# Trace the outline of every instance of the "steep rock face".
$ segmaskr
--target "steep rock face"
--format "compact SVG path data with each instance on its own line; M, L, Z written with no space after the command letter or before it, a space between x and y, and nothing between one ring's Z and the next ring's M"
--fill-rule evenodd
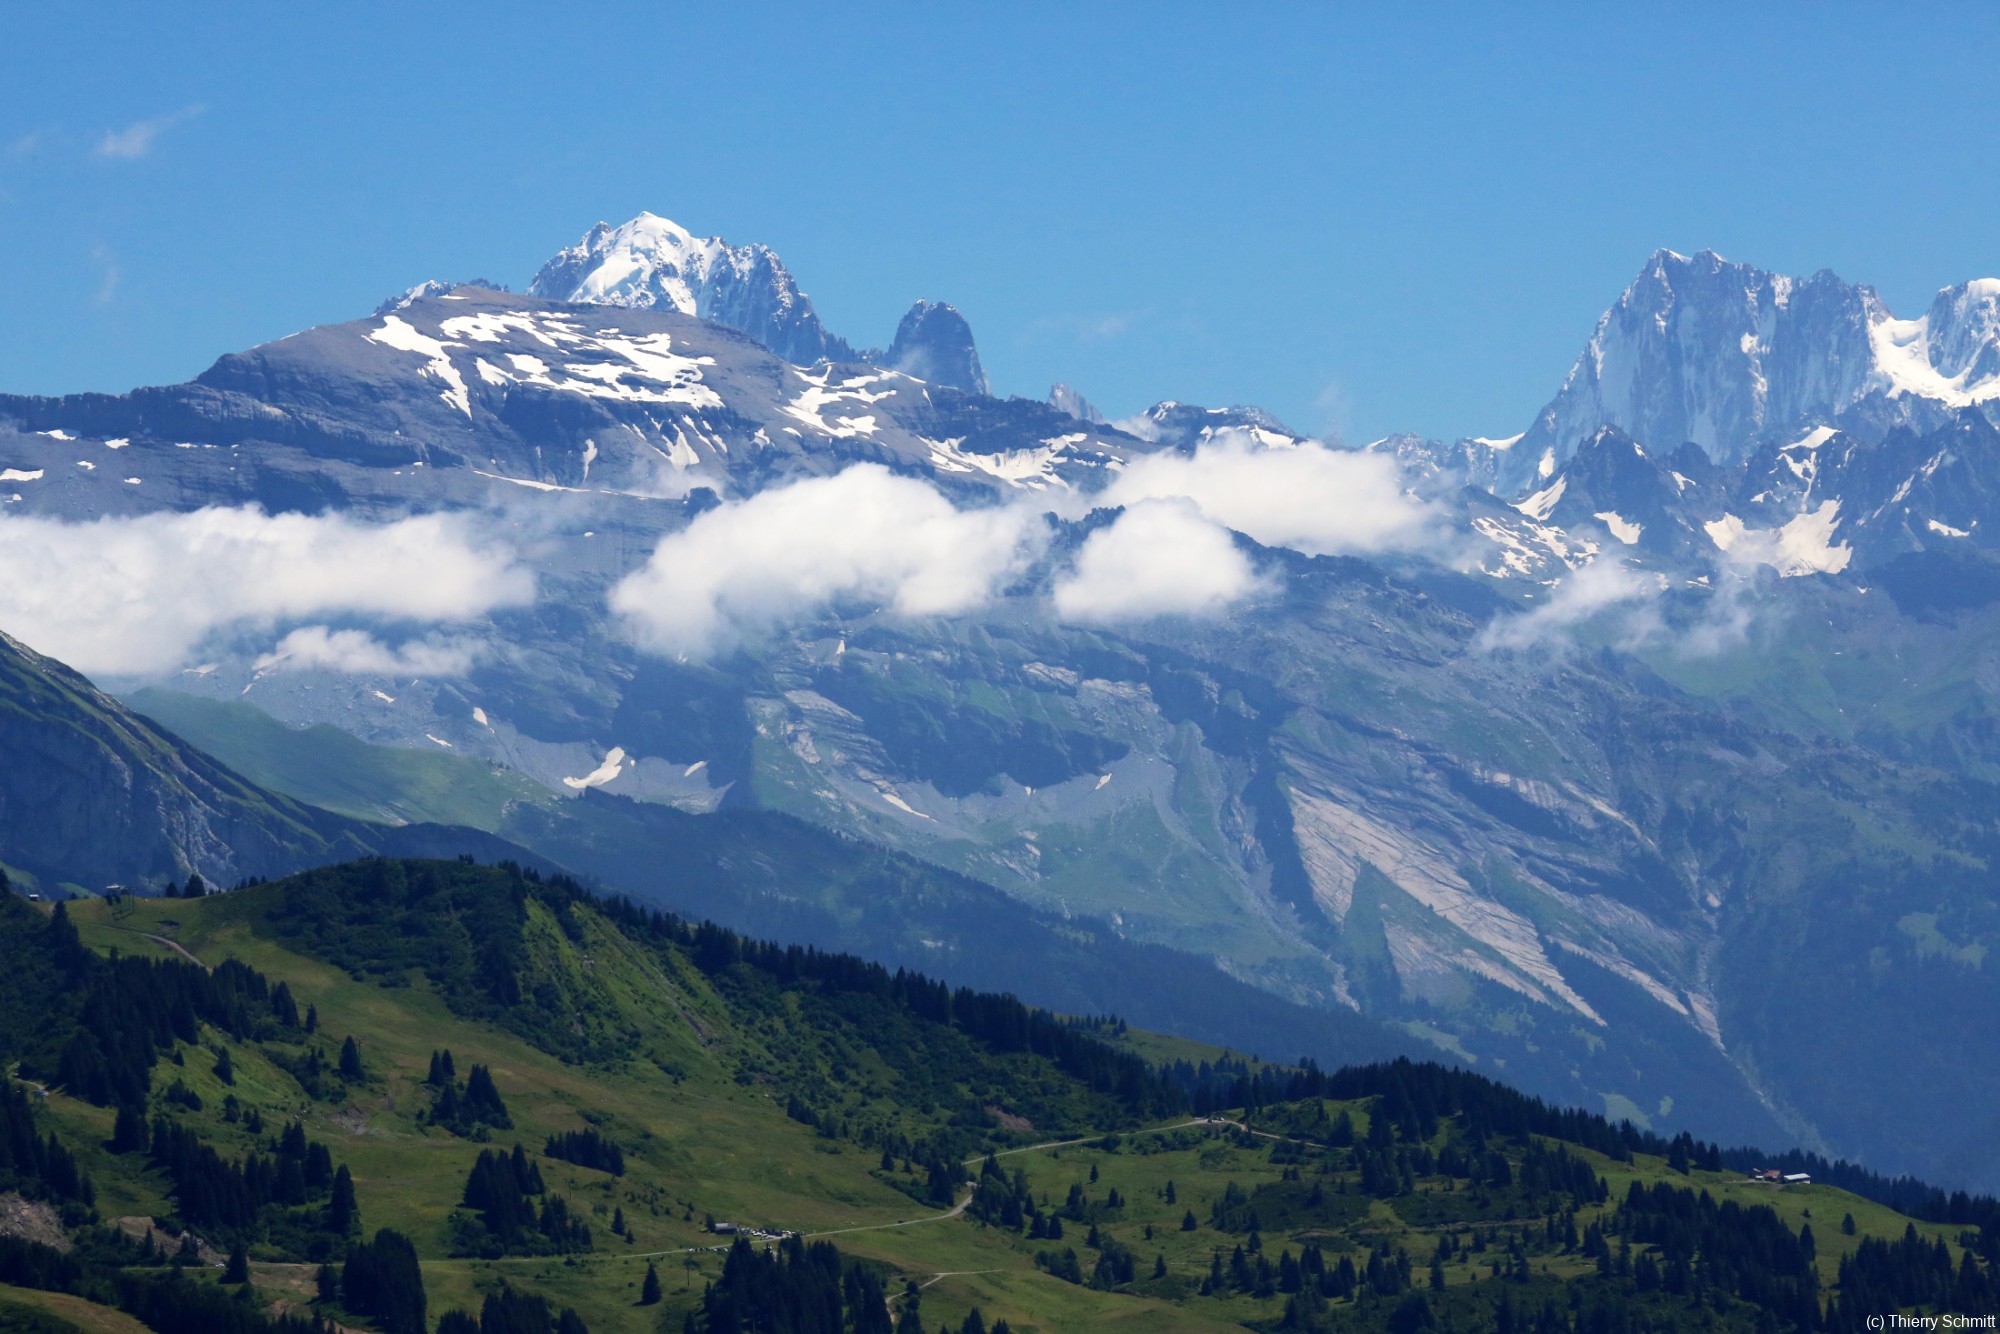
M0 634L0 781L0 855L10 864L51 880L79 882L89 888L184 878L191 870L224 885L247 875L273 875L373 850L363 826L264 792L131 712L69 669Z
M1050 405L1070 416L1087 423L1095 425L1104 424L1107 420L1104 414L1078 391L1068 384L1059 382L1051 386L1047 400Z
M1953 409L2000 401L2000 280L1979 280L1943 290L1921 319L1898 320L1870 287L1848 284L1829 271L1798 279L1727 261L1709 250L1690 257L1659 250L1605 315L1561 388L1523 437L1492 458L1493 489L1514 496L1540 485L1599 427L1612 426L1657 451L1692 442L1719 464L1742 464L1763 444L1816 426L1841 425L1879 435L1899 425L1926 430L1942 425Z
M710 320L745 333L790 363L809 366L821 360L856 361L855 349L824 328L811 303L777 255L761 243L734 247L720 237L698 238L674 221L643 212L637 218L616 228L600 221L574 246L564 249L539 270L529 287L530 294L557 302L609 305L637 309L668 309Z
M1660 457L1613 428L1605 427L1583 442L1550 483L1514 507L1528 517L1573 532L1603 531L1611 539L1602 549L1611 554L1629 551L1697 560L1712 556L1716 548L1701 526L1703 518L1712 512L1713 484L1718 470L1698 447L1684 443L1669 459Z
M969 324L953 306L922 300L916 302L900 321L893 343L880 364L932 384L948 386L981 395L989 394L989 385L979 358Z

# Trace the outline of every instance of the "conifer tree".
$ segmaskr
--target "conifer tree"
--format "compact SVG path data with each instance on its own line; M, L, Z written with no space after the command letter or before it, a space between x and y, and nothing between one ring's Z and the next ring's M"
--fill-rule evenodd
M358 1046L351 1034L344 1039L339 1059L338 1070L340 1077L345 1081L351 1083L360 1083L366 1078Z
M656 1267L649 1263L643 1280L639 1304L643 1306L657 1305L662 1299L662 1290Z
M326 1230L338 1236L346 1236L357 1230L359 1225L358 1208L351 1173L343 1163L333 1177L331 1196L326 1211Z

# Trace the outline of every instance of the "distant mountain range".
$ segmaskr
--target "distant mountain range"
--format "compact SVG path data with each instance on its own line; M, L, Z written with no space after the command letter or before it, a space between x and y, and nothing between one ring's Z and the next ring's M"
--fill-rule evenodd
M990 396L969 328L951 307L918 302L883 353L829 334L779 257L645 215L561 251L520 295L481 284L428 283L369 316L223 357L190 384L67 398L0 397L0 517L41 542L87 521L266 512L354 528L454 516L510 553L532 593L442 613L448 644L413 610L275 610L202 641L201 661L111 674L118 692L161 686L525 776L549 793L495 826L509 840L633 868L669 819L741 810L784 814L995 887L1048 918L1095 922L1127 944L1197 953L1280 999L1669 1131L1805 1144L1936 1178L1999 1184L1976 1108L2000 1095L1977 1035L2000 1013L1994 786L2000 775L1997 283L1949 288L1922 320L1895 321L1870 290L1660 252L1609 313L1551 405L1515 440L1389 438L1358 452L1326 451L1261 410L1170 401L1112 423L1067 385L1044 401ZM1024 926L948 935L956 900L913 890L923 926L892 933L855 874L817 906L848 948L948 952L954 976L1008 978ZM639 636L618 590L643 571L654 594L704 587L723 564L743 575L710 602L753 601L740 636L693 652ZM1065 616L1050 593L1091 555L1109 587L1165 597L1239 570L1233 594L1199 614ZM1412 521L1394 540L1319 545L1290 535L1332 515L1361 532L1392 508ZM649 818L536 824L617 797ZM31 576L57 582L91 557L80 548ZM413 558L401 579L443 583L444 567ZM176 855L197 868L218 855L191 837Z
M1611 427L1662 453L1692 442L1715 464L1746 464L1760 447L1787 445L1819 427L1837 428L1876 438L1899 426L1921 434L1939 429L1970 409L1990 422L2000 410L2000 279L1979 279L1943 289L1923 317L1897 320L1871 287L1846 283L1828 270L1799 279L1728 261L1709 250L1691 257L1660 249L1604 316L1558 392L1524 433L1507 440L1465 440L1457 453L1470 480L1513 498L1538 487L1603 427Z

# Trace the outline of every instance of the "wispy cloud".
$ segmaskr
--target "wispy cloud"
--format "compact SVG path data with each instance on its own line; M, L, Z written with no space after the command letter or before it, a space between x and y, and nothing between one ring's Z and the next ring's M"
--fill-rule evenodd
M91 256L99 268L99 282L92 299L93 303L100 307L108 305L114 300L122 279L122 270L115 252L105 245L97 244L92 247Z
M48 132L39 128L18 135L8 143L5 152L7 157L15 159L30 157L39 151L48 140Z
M95 149L96 156L107 159L130 160L142 158L150 154L160 136L169 130L199 116L205 110L199 103L160 116L135 122L121 129L106 130Z
M1725 565L1715 571L1713 585L1676 587L1660 573L1635 569L1607 555L1562 578L1546 600L1523 612L1496 616L1474 643L1480 651L1534 652L1559 661L1588 643L1631 652L1657 653L1683 660L1708 658L1734 651L1748 643L1772 610L1757 599L1755 579Z
M1057 340L1081 344L1113 341L1127 335L1146 315L1142 312L1115 312L1095 315L1074 314L1039 318L1028 323L1016 338L1021 345L1029 345Z
M347 674L423 677L453 677L465 675L478 655L478 646L469 640L432 636L411 640L393 649L365 631L350 629L334 630L322 624L295 629L255 662L255 670L260 673L297 670L323 670Z
M1632 648L1658 635L1662 630L1657 604L1662 581L1607 557L1592 562L1561 580L1546 600L1520 614L1496 617L1482 633L1476 645L1483 650L1544 651L1558 656L1577 647L1573 634L1585 624L1609 622L1608 635L1621 648Z

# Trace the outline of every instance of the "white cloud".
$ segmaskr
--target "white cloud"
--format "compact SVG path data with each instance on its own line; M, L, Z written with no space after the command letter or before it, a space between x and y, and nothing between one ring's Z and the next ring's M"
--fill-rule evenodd
M1548 599L1523 614L1499 616L1485 628L1478 640L1479 648L1522 650L1548 646L1563 647L1571 630L1606 615L1615 616L1614 637L1621 647L1633 647L1656 636L1662 628L1655 604L1663 586L1659 576L1638 573L1606 557L1573 572L1559 582Z
M254 667L259 674L292 670L325 670L345 674L405 677L453 677L463 675L473 665L477 648L468 641L430 638L408 641L393 649L367 632L351 629L335 630L320 624L292 630L268 653L257 660Z
M115 253L107 246L99 244L92 247L91 254L100 271L100 279L93 297L93 305L104 306L110 304L115 298L122 279L122 268Z
M845 601L863 600L909 616L956 614L987 604L1005 579L1025 568L1045 538L1040 518L1022 508L959 510L927 483L893 474L879 465L861 463L830 477L803 480L721 505L664 539L646 564L613 587L609 603L640 647L664 654L701 657Z
M1226 529L1207 518L1188 499L1142 500L1085 540L1071 569L1059 578L1052 593L1058 616L1070 622L1105 623L1172 614L1213 615L1260 591L1263 585L1251 562Z
M1406 494L1395 460L1379 454L1334 449L1314 442L1282 447L1259 446L1241 432L1227 432L1190 455L1165 451L1140 457L1117 476L1096 503L1126 507L1148 499L1186 498L1210 519L1268 546L1285 546L1314 556L1414 548L1435 540L1435 526L1426 506Z
M371 525L338 516L269 515L252 506L68 523L52 519L0 517L0 629L87 673L140 674L183 666L209 638L231 631L264 630L282 621L338 615L435 623L467 620L499 607L532 601L534 580L503 544L479 541L463 516L430 515Z
M95 149L97 156L111 159L130 160L147 156L162 133L200 115L205 108L197 104L161 116L139 121L120 129L106 131Z

